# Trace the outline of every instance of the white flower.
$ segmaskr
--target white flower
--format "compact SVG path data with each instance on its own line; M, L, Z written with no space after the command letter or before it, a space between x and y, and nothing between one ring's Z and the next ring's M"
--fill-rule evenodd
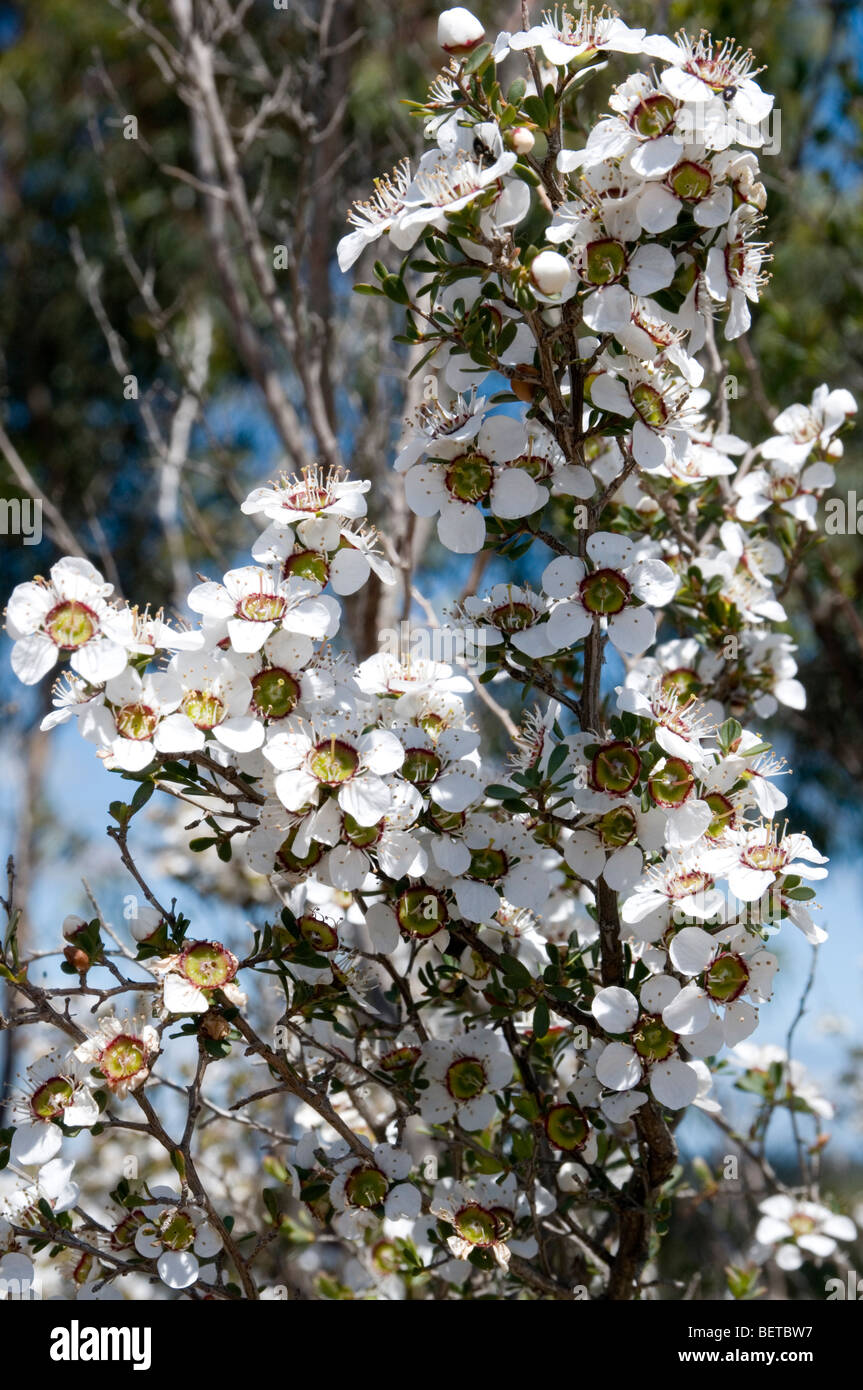
M512 1078L512 1059L500 1035L484 1029L478 1028L445 1041L429 1041L422 1046L422 1059L426 1078L431 1084L419 1093L420 1114L428 1123L439 1124L457 1118L460 1124L469 1131L481 1130L488 1126L497 1112L493 1094Z
M353 1151L334 1162L336 1176L329 1189L330 1199L337 1213L334 1224L341 1234L354 1238L364 1230L377 1227L379 1218L376 1212L381 1208L388 1219L417 1218L421 1209L421 1197L418 1188L405 1180L411 1171L412 1161L410 1153L387 1143L377 1143L370 1152L368 1162L362 1162Z
M340 270L344 272L350 269L365 249L382 235L392 230L405 208L405 195L412 181L410 160L404 157L390 175L382 175L374 180L374 190L370 200L355 203L348 214L348 221L355 228L338 242L337 257Z
M453 1233L445 1243L458 1260L467 1260L473 1250L488 1250L502 1270L508 1268L511 1256L509 1241L512 1235L519 1199L515 1174L509 1173L500 1181L480 1175L468 1183L446 1179L436 1184L430 1203L430 1212L453 1229Z
M819 1259L828 1258L835 1253L838 1241L854 1241L857 1237L857 1228L850 1218L835 1214L822 1205L803 1199L798 1200L789 1194L776 1194L763 1200L758 1208L762 1215L754 1235L760 1245L775 1247L774 1257L778 1266L787 1271L798 1269L807 1255Z
M39 1059L27 1068L23 1094L16 1098L12 1108L12 1118L16 1128L12 1139L10 1155L11 1162L25 1166L44 1165L60 1151L63 1135L53 1120L60 1119L67 1128L89 1128L98 1120L99 1108L92 1094L94 1084L88 1067L73 1057L52 1053Z
M222 1249L222 1239L217 1230L211 1225L204 1209L190 1202L183 1203L178 1193L166 1188L156 1187L151 1190L154 1201L140 1207L145 1219L137 1231L134 1242L137 1253L145 1258L156 1260L159 1277L167 1287L177 1290L188 1288L198 1280L201 1261L214 1257Z
M597 618L605 619L610 641L621 652L632 656L644 651L655 639L656 623L650 608L633 606L633 598L656 607L670 602L679 583L672 570L661 559L639 558L637 546L628 538L609 532L596 532L587 540L587 553L594 566L589 572L583 560L573 557L559 557L547 566L542 577L543 588L550 597L558 600L549 617L546 632L554 650L569 648L590 633Z
M645 29L629 29L617 15L604 10L596 11L583 2L574 14L562 8L545 12L543 23L509 36L508 48L519 51L529 48L540 48L549 64L565 68L577 58L584 60L604 51L634 54L651 51L650 47L645 47Z
M320 597L308 597L317 586L309 586L301 577L292 575L282 580L276 567L265 569L251 564L226 572L223 584L206 581L194 587L188 597L188 605L210 622L225 622L229 639L234 650L241 653L256 652L276 630L309 636L316 640L334 635L338 628L338 606Z
M49 581L39 579L16 586L10 597L7 610L7 629L14 643L11 660L16 676L25 684L35 684L53 667L63 654L69 654L71 669L91 685L98 685L120 673L127 664L127 645L133 642L133 624L130 612L112 606L106 601L113 588L89 562L77 557L64 557L51 567Z
M292 720L290 728L272 735L264 748L264 755L277 771L274 785L277 795L288 810L295 812L318 804L319 797L334 794L342 811L350 815L361 826L375 826L392 806L392 790L382 779L402 766L405 750L393 733L377 728L362 734L361 724L347 716L335 716L307 726Z
M722 1043L733 1047L754 1032L758 1022L757 1004L771 999L774 976L778 967L778 958L765 949L759 936L732 928L714 937L699 927L685 927L673 937L669 947L669 957L676 971L683 976L700 978L680 988L669 976L655 976L656 980L671 981L675 991L662 1008L662 1020L686 1040L686 1047L695 1049L700 1056L712 1055Z
M730 121L734 122L733 134L741 142L760 145L762 138L751 128L758 126L769 114L773 106L774 96L763 92L753 78L761 69L756 69L751 51L744 51L730 39L718 45L703 32L695 42L682 30L677 36L677 47L665 38L657 55L673 65L662 72L661 84L675 99L702 107L711 105L720 97Z
M442 661L434 660L409 652L402 658L391 652L380 651L367 658L357 669L357 684L364 693L378 695L393 695L433 693L444 696L469 694L473 688L468 678L455 672L452 666ZM413 633L412 638L423 634Z
M285 523L300 522L314 517L333 516L354 520L366 515L367 507L365 496L371 485L369 480L353 480L341 469L325 470L317 466L303 471L301 477L283 475L278 484L254 489L246 498L241 507L243 514L263 514L270 520Z
M152 1026L110 1014L100 1020L96 1031L74 1049L75 1059L90 1065L100 1072L106 1084L117 1097L123 1098L131 1091L137 1090L146 1080L160 1046L159 1035Z
M725 900L720 891L715 888L715 878L708 869L706 857L687 849L679 854L671 853L663 864L651 866L647 869L644 878L622 904L621 911L622 920L629 925L641 923L652 914L669 911L673 905L678 914L704 920L708 919L723 908Z
M724 232L708 252L705 281L712 299L731 305L724 331L725 338L729 340L739 337L750 328L751 318L747 300L757 304L761 289L766 282L766 276L761 268L767 257L769 244L753 239L764 221L757 211L747 204L733 213Z
M288 717L301 702L305 704L313 702L323 690L319 691L316 682L317 671L305 669L314 656L314 645L311 638L279 629L265 641L260 650L253 653L231 653L229 660L249 680L251 687L251 711L269 725ZM335 697L334 688L328 688L327 695Z
M654 739L669 756L683 759L698 766L705 762L705 753L700 743L709 731L712 723L707 706L701 704L694 693L701 688L700 671L683 663L697 659L691 648L680 651L681 644L677 644L669 660L680 659L680 667L674 666L664 675L654 675L655 662L644 662L645 670L629 672L625 687L618 689L617 708L655 722ZM712 676L712 668L709 664L704 674Z
M451 157L432 150L423 156L412 183L405 195L406 208L399 220L399 229L405 240L415 239L428 227L445 230L447 214L458 212L480 197L488 197L489 207L505 193L503 178L518 161L513 151L504 152L489 165L479 157L470 157L457 149ZM519 211L518 221L523 213L523 206Z
M45 1219L37 1211L39 1202L47 1201L55 1215L59 1215L76 1207L80 1196L80 1187L70 1179L74 1166L74 1161L54 1157L40 1166L35 1182L22 1187L17 1187L0 1198L0 1226L5 1218L15 1225L33 1225Z
M143 678L133 667L127 667L105 684L104 703L89 702L79 712L79 728L83 737L99 744L106 751L105 766L136 772L148 766L157 755L154 736L162 719L176 710L184 696L180 682L166 672L147 673Z
M810 530L814 530L818 498L823 490L830 487L836 479L831 464L820 460L803 467L803 459L794 460L778 457L771 460L766 469L755 469L734 480L734 489L738 496L735 513L741 521L752 522L774 505Z
M465 632L469 653L473 630L480 629L485 646L509 645L522 655L534 661L548 656L555 650L545 619L551 608L549 601L529 588L508 583L495 585L487 596L481 598L475 595L468 596L461 606L460 625Z
M831 442L835 434L857 410L857 404L850 392L844 389L831 390L825 383L814 391L810 406L793 404L777 415L773 423L777 433L762 444L758 452L766 459L779 459L799 467L816 448L834 458L841 454L841 443L838 452Z
M313 518L291 525L278 521L272 522L252 546L252 556L259 564L278 565L284 578L300 581L312 595L329 583L336 594L342 596L354 593L366 583L371 573L375 573L384 584L395 584L395 574L391 565L377 552L377 534L372 530L355 529L356 523L347 524L333 516Z
M691 414L688 388L684 382L670 376L650 363L637 363L630 359L614 362L614 374L607 371L600 372L590 385L590 400L600 409L628 418L635 417L632 429L632 452L636 460L645 471L655 471L665 463L669 453L685 458L689 445L687 428ZM630 316L627 304L627 322Z
M475 553L482 548L486 535L486 523L478 506L485 503L493 515L503 519L516 519L533 513L544 505L548 495L531 474L543 472L533 462L527 429L521 421L499 414L485 419L465 443L450 436L438 440L433 447L437 457L414 463L406 473L405 486L408 505L417 516L432 516L440 513L437 530L441 543L456 553ZM396 464L398 468L407 453L405 449Z
M216 1001L214 995L217 990L226 996L230 1004L241 1008L246 1002L246 995L234 982L239 963L237 957L218 941L193 941L186 944L180 953L147 961L145 967L163 981L163 1008L169 1014L186 1014L205 1013Z
M596 1061L596 1078L608 1089L618 1092L629 1091L646 1081L655 1099L668 1108L680 1109L692 1104L698 1094L701 1079L695 1067L678 1056L677 1035L663 1021L659 1014L661 995L652 979L641 987L641 1002L627 989L617 986L600 989L594 997L590 1010L606 1033L628 1035L630 1042L609 1042Z
M497 820L487 813L471 815L466 823L463 835L463 844L469 854L469 862L461 874L448 880L461 915L472 923L490 923L501 908L501 895L514 907L541 911L553 885L549 867L559 862L556 852L545 851L518 821Z
M815 849L807 835L802 833L780 835L771 821L759 826L731 832L729 839L733 842L727 847L709 851L709 863L727 879L731 891L743 902L754 902L761 898L777 879L781 880L790 875L809 880L819 880L827 877L827 870L821 866L829 861Z
M212 653L175 654L168 666L167 673L180 684L183 693L179 708L160 722L154 734L154 746L162 754L188 753L203 749L210 734L223 746L236 752L248 752L260 747L264 740L264 727L249 711L253 694L251 682L233 663L218 652Z

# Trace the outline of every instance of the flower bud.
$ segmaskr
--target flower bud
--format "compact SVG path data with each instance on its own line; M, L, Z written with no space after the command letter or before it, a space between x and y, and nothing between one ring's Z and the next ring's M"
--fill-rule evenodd
M555 295L561 293L569 283L571 276L571 268L565 257L554 251L546 250L540 252L531 263L530 272L533 282L542 294Z
M230 1033L230 1026L225 1018L217 1010L209 1010L200 1018L200 1031L213 1040L221 1041Z
M533 150L535 143L535 136L528 126L519 126L513 128L510 134L510 143L512 148L517 155L522 156L529 154Z
M834 438L828 444L825 450L825 454L827 458L836 460L842 458L844 453L844 444L840 439Z
M163 924L163 919L156 909L149 906L143 905L137 909L137 915L129 921L129 931L135 941L140 942L149 941L156 936Z
M90 966L90 958L88 954L79 947L71 945L65 948L63 953L68 963L73 966L78 973L83 975L87 972Z
M458 56L463 56L471 52L484 38L485 31L483 25L470 11L463 7L456 7L444 11L440 14L438 22L438 42L445 52Z
M75 914L69 914L63 919L62 928L63 937L68 941L73 941L80 931L87 927L88 923L82 918Z

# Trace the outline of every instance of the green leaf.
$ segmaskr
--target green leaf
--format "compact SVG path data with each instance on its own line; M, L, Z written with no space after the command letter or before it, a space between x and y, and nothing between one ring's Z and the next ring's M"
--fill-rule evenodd
M492 51L492 44L488 42L479 45L471 53L463 65L463 71L467 74L471 74L477 72L485 63Z
M521 106L530 119L534 123L541 128L545 130L548 118L548 115L545 103L541 98L535 95L531 95L524 98Z
M553 777L566 761L569 751L566 745L560 744L554 748L549 758L547 771L549 777Z
M538 1039L545 1037L549 1031L550 1021L549 1009L546 1003L541 999L536 1005L533 1015L532 1028L535 1037Z

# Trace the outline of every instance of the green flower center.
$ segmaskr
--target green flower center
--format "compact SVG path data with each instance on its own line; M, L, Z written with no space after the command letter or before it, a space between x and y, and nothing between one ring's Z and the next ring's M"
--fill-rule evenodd
M453 460L447 467L445 475L445 484L451 495L463 502L474 503L484 500L490 492L494 477L492 465L486 457L478 453L466 453Z
M141 703L124 706L114 712L115 723L119 734L125 738L136 741L143 741L151 737L158 723L158 715L153 709Z
M668 807L679 806L687 800L694 786L694 779L691 766L680 758L668 757L662 768L652 774L648 780L648 786L651 796L658 805Z
M769 489L772 499L778 501L789 501L797 494L799 484L797 479L791 476L773 477L769 485Z
M586 264L582 275L587 282L596 285L606 285L618 280L624 272L626 265L626 252L622 243L610 238L604 238L587 244L586 252Z
M303 939L316 951L326 953L334 951L338 948L339 940L337 931L333 925L308 913L299 919L298 926Z
M333 737L329 740L322 741L318 744L312 754L309 765L312 775L320 782L330 786L339 785L351 779L356 772L359 765L359 756L353 747Z
M612 615L619 613L626 607L630 594L630 586L623 575L613 569L600 569L592 573L582 580L580 586L580 594L583 605L591 614Z
M44 623L45 631L59 648L66 650L75 650L86 644L98 631L98 621L94 612L84 604L78 601L70 600L58 604L47 615Z
M532 607L527 603L512 601L493 609L489 615L492 625L505 635L525 630L532 626L537 616Z
M598 749L592 764L592 778L596 788L616 794L622 794L630 790L638 780L641 768L641 760L637 752L628 744L622 741L613 741Z
M285 503L295 510L316 514L326 507L331 500L327 489L306 481L300 487L288 492Z
M285 869L291 872L297 872L315 867L326 852L325 846L317 841L311 841L309 849L305 856L298 856L292 850L300 827L295 827L290 832L279 848L275 856Z
M348 1176L345 1186L345 1195L351 1205L366 1209L379 1206L387 1195L389 1184L383 1172L375 1168L357 1168Z
M625 846L634 838L637 830L637 825L634 813L630 808L625 806L610 810L599 820L595 828L598 832L604 846L610 848Z
M158 1239L165 1248L172 1251L182 1251L188 1249L194 1242L196 1234L194 1224L186 1213L180 1210L171 1210L161 1215L157 1223Z
M347 839L355 846L359 848L365 848L375 843L379 840L383 830L384 824L383 820L376 825L367 827L359 825L355 818L348 813L344 814L344 829Z
M443 833L455 833L464 827L467 815L463 812L446 811L432 801L429 807L429 817L435 827Z
M726 953L718 956L709 968L705 977L705 989L710 997L722 1003L728 1003L734 1000L746 989L750 976L748 968L744 960L735 953Z
M399 1268L400 1260L398 1249L391 1241L381 1240L374 1245L372 1252L372 1259L377 1269L382 1273L386 1274L393 1273Z
M283 578L295 577L317 583L323 586L327 583L329 575L329 566L327 560L321 552L313 550L297 551L286 559L283 566Z
M646 98L636 106L630 116L630 127L643 137L649 139L662 135L674 125L676 113L676 105L670 97L662 94L655 94Z
M252 677L252 704L256 711L268 719L281 719L291 713L298 703L300 695L300 684L289 672L281 668L270 668L260 672Z
M560 1149L567 1151L577 1150L583 1147L589 1135L589 1126L583 1114L579 1108L570 1104L561 1104L552 1107L546 1118L546 1129L550 1142Z
M454 1228L459 1236L469 1244L481 1248L491 1246L498 1238L499 1225L494 1213L476 1204L470 1204L456 1212L453 1219Z
M630 395L633 405L644 423L653 428L660 428L667 422L668 412L660 392L655 388L647 383L642 382L635 385L631 390Z
M723 835L726 830L732 827L735 821L735 812L732 802L720 793L710 793L704 798L713 813L713 818L707 829L706 833L709 838L716 839Z
M780 869L785 865L787 857L785 851L779 846L772 843L745 850L741 857L744 863L757 869L767 871Z
M419 1047L405 1046L393 1050L382 1057L380 1063L381 1069L388 1073L396 1073L408 1070L414 1066L420 1055Z
M468 874L471 878L483 881L497 881L506 874L508 866L508 860L506 855L503 851L489 847L485 847L472 852Z
M669 695L674 693L685 699L690 699L697 695L703 688L702 684L694 668L675 668L668 672L661 679L660 688L663 694Z
M186 693L181 703L181 710L199 730L206 731L211 729L220 723L224 718L226 713L224 704L220 698L211 692L200 690L194 690Z
M239 617L252 622L276 622L285 613L286 601L281 595L262 593L245 595L237 604L236 612Z
M187 980L199 988L210 990L217 988L233 979L236 968L230 955L219 943L199 942L192 944L183 952L179 962L180 970Z
M445 904L439 894L428 886L419 886L407 890L399 897L397 908L397 918L400 926L411 935L420 938L432 937L444 926L448 919L448 914Z
M131 1079L144 1067L147 1057L147 1050L142 1040L134 1036L121 1034L111 1041L102 1052L99 1059L99 1066L106 1079L115 1082Z
M407 749L401 769L402 776L410 782L416 785L424 785L433 781L440 771L442 766L442 759L432 751L421 748Z
M703 891L713 885L713 880L708 874L694 870L680 872L671 876L667 882L666 895L672 899L680 899Z
M34 1115L41 1119L49 1120L61 1114L73 1097L73 1086L69 1081L59 1076L50 1079L42 1084L33 1094L30 1101L30 1107Z
M815 1231L816 1227L816 1221L811 1217L801 1212L797 1212L788 1218L788 1224L796 1236L808 1235Z
M450 1064L446 1072L446 1085L450 1095L457 1100L468 1101L477 1097L484 1092L486 1085L486 1071L480 1059L473 1057L463 1057Z
M674 167L668 177L669 186L676 195L684 201L697 202L706 197L712 187L712 179L708 169L692 161L684 160Z
M726 247L725 256L727 272L730 279L735 282L739 282L745 275L747 262L746 249L744 245L738 244L732 244Z
M665 1026L659 1016L646 1015L642 1017L636 1030L633 1034L633 1043L636 1053L644 1059L652 1061L665 1061L674 1051L678 1036Z
M540 454L523 454L514 460L507 466L520 468L537 481L551 475L551 464L548 458Z

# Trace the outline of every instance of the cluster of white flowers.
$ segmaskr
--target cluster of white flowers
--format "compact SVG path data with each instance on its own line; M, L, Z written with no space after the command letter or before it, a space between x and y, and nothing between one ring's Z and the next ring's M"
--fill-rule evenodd
M365 522L368 483L318 469L253 490L241 510L266 522L248 564L194 587L187 601L200 626L180 629L111 599L111 588L88 561L68 557L12 594L6 616L16 674L31 684L69 658L45 727L73 719L108 768L140 781L179 776L186 794L224 794L201 847L238 848L250 872L268 877L284 911L243 961L219 941L185 940L176 920L145 908L133 924L140 959L154 977L152 1023L108 1016L66 1055L38 1063L18 1110L11 1159L23 1167L56 1163L63 1137L146 1087L169 1019L183 1016L220 1048L249 1000L248 977L267 959L292 983L292 1045L320 1056L339 1083L321 1108L303 1104L282 1179L355 1251L345 1282L396 1297L406 1270L431 1265L452 1284L536 1254L539 1218L580 1192L589 1225L593 1166L613 1162L616 1188L627 1182L640 1109L716 1111L711 1062L753 1034L779 964L768 941L788 919L815 944L826 938L806 907L827 862L806 836L781 825L783 765L751 722L804 701L777 587L788 575L780 525L811 529L855 400L825 386L775 418L775 436L751 448L710 405L699 356L721 314L729 341L745 331L764 282L763 191L756 154L773 100L756 83L751 54L702 38L670 41L586 8L484 46L482 25L462 8L441 15L441 44L452 59L422 108L430 150L377 184L338 250L345 270L379 237L407 259L395 281L435 384L394 461L413 513L437 519L439 541L457 554L506 549L520 537L555 542L540 569L465 598L451 621L486 650L495 687L537 688L547 699L525 722L508 770L484 771L467 678L445 663L376 654L356 667L335 649L343 596L396 575ZM152 1188L122 1235L172 1289L188 1287L223 1243L189 1195ZM651 63L618 85L583 146L540 161L540 105L582 86L608 51ZM813 1207L772 1196L757 1232L760 1242L821 1255L846 1231ZM552 85L504 97L495 73L527 48ZM429 1178L415 1156L420 1134L445 1164L453 1134L473 1163ZM547 212L543 246L524 247L517 230L536 209L539 183ZM606 641L622 674L603 710L598 668ZM89 962L85 922L65 934ZM357 1080L372 1083L362 1110L353 1108Z

